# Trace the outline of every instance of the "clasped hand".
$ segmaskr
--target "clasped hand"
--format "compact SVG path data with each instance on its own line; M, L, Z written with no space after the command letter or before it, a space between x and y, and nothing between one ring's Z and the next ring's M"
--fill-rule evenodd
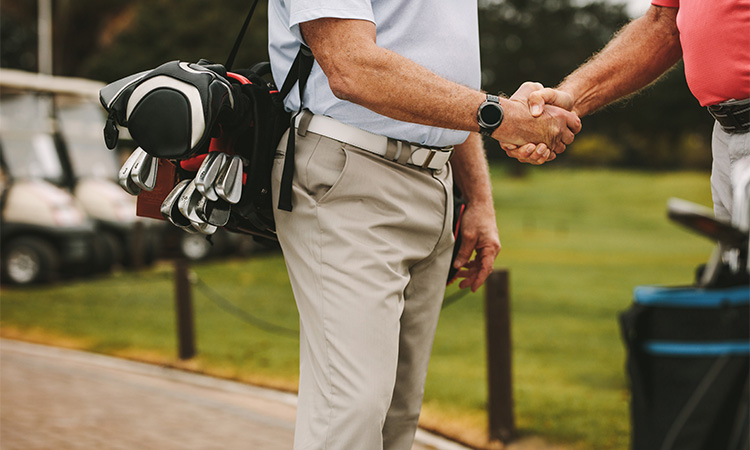
M538 165L553 160L572 143L576 135L581 129L581 121L575 113L570 111L573 106L573 97L565 92L543 87L540 83L526 82L510 97L509 105L504 107L505 118L502 125L493 135L508 155L522 162Z

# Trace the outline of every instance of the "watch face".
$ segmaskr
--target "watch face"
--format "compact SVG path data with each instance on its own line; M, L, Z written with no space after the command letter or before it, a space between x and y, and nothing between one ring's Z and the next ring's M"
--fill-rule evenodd
M482 120L486 125L490 127L498 125L502 119L503 115L501 110L499 106L491 103L483 105L480 112L480 116Z

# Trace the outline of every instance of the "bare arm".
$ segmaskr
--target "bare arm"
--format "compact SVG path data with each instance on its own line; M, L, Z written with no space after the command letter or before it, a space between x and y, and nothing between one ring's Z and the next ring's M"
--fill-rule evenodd
M458 275L464 279L459 283L460 288L470 287L474 292L481 286L492 271L495 259L501 248L498 233L488 166L481 137L476 133L471 133L467 141L458 146L451 163L454 173L454 179L464 195L467 205L462 221L462 242L454 266L466 269ZM477 251L474 260L470 260L473 251Z
M406 58L376 45L376 26L369 21L324 18L300 24L303 36L329 81L332 91L337 97L363 106L385 116L404 121L439 127L479 132L476 115L479 106L486 97L483 93L447 80ZM534 120L524 102L502 98L500 101L505 113L505 120L492 136L499 141L520 144L530 142L547 144L551 148L571 142L575 133L569 130L569 123L575 128L578 120L573 114L560 110L554 110L541 116L539 120Z
M570 94L574 98L573 111L580 116L587 115L610 103L635 92L651 83L673 66L682 57L682 52L676 22L677 9L656 6L652 5L645 15L629 23L615 36L603 50L567 77L557 88Z

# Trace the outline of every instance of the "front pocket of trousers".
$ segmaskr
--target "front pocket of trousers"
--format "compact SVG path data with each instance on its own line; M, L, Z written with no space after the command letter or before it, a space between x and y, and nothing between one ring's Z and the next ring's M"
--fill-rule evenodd
M305 169L306 190L317 203L322 203L330 199L344 182L347 175L350 157L349 152L339 144L337 148L327 148L323 146L316 148Z

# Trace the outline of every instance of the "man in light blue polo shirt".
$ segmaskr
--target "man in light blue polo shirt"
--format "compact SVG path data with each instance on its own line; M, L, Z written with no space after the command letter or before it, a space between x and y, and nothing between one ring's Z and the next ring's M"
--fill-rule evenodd
M299 403L295 437L295 450L410 450L419 417L428 362L452 254L452 192L454 178L467 200L461 248L453 266L464 268L461 286L477 290L489 274L500 248L488 170L479 132L503 142L522 146L513 155L526 162L542 163L563 150L581 128L576 115L551 106L537 120L530 115L523 88L511 100L480 92L477 0L275 0L269 6L270 57L276 82L281 85L302 42L310 47L316 60L301 105L310 112L300 115L295 137L295 167L290 210L275 210L277 229L299 310L301 334ZM275 205L283 168L286 137L280 145L274 168ZM296 89L285 103L290 112L301 108Z

